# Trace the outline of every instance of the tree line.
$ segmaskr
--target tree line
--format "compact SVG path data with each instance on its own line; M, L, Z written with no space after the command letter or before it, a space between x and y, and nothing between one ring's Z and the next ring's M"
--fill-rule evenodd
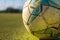
M10 7L5 10L0 11L0 13L21 13L23 11L20 9L15 9Z

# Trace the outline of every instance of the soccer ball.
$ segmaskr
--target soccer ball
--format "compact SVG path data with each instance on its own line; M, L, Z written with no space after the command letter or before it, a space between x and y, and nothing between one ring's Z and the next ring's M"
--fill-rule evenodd
M60 31L58 30L60 30L59 26L60 28L59 24L60 26L60 10L50 7L49 8L45 13L42 13L37 16L33 21L34 22L29 23L31 22L28 21L30 17L31 16L34 9L35 8L39 5L37 5L35 6L31 4L31 0L26 0L28 1L24 4L22 18L23 18L23 22L25 26L25 27L27 30L27 31L36 36L40 38L46 38L53 37L59 33ZM46 6L42 7L44 8L43 10L43 12ZM32 5L33 7L34 8L31 7Z

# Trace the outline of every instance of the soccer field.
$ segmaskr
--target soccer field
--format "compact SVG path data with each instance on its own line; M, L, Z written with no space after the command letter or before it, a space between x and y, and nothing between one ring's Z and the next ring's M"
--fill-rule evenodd
M27 32L24 26L22 21L22 17L21 14L11 14L7 13L9 14L0 14L0 40L38 40L38 38L37 38L31 34Z

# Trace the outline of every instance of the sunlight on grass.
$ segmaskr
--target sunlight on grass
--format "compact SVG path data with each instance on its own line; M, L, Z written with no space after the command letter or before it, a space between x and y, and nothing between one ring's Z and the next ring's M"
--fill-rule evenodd
M21 14L0 14L0 39L3 40L38 40L38 38L27 32L27 31L24 26L22 21L22 17Z

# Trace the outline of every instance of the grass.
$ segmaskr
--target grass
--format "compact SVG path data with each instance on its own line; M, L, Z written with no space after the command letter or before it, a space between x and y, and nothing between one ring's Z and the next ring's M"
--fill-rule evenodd
M27 32L24 26L22 21L22 17L21 14L0 14L0 40L38 40L38 38Z

